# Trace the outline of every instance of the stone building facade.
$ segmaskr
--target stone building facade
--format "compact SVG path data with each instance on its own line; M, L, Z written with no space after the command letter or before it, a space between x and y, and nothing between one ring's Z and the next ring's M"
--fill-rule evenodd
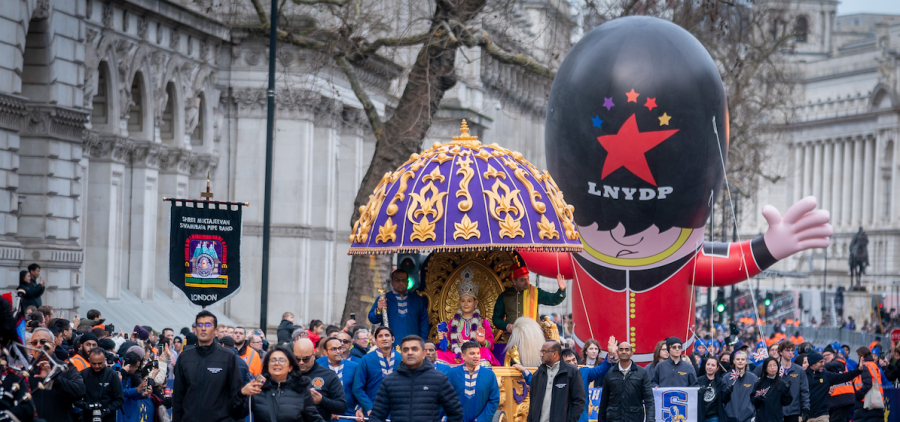
M259 319L268 41L228 26L203 9L210 1L176 0L10 0L0 10L0 265L6 290L16 287L19 271L34 261L41 264L48 287L44 302L68 311L133 302L164 316L189 305L167 281L169 206L163 197L198 198L209 173L215 199L250 202L244 211L242 291L219 309L236 322L252 325ZM270 286L268 321L275 326L284 310L296 313L299 322L316 318L337 322L342 311L350 264L348 236L354 197L376 145L360 105L337 68L312 65L320 59L311 51L286 46L278 51ZM523 152L534 164L543 165L543 105L549 92L549 82L483 57L477 48L460 53L460 81L447 96L426 144L454 136L461 118L467 118L478 136ZM535 29L534 44L547 50L568 49L571 26L565 1L522 2L521 17L539 26L551 21L563 30L549 33ZM396 103L401 64L375 57L356 69L381 113Z

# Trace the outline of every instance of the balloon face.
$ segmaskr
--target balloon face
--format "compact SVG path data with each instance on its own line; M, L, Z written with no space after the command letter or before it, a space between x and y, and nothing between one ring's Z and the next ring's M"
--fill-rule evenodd
M650 267L673 261L696 249L703 236L703 227L722 182L728 143L726 98L718 69L706 50L689 32L667 21L648 17L627 17L608 22L590 32L578 42L563 62L551 88L545 134L548 166L569 203L575 205L575 218L585 249L584 254L600 265L625 268Z

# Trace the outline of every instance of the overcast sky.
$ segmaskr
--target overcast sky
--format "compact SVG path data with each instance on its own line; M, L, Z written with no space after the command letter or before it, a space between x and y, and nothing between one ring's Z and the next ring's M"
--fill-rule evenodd
M859 13L900 14L900 0L841 0L838 6L838 15L843 15Z

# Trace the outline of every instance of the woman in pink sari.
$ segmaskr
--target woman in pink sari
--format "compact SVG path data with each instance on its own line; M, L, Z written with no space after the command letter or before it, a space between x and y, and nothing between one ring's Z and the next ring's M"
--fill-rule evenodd
M459 364L463 363L461 356L461 345L468 340L473 340L481 344L481 358L483 363L487 362L494 366L499 366L500 364L491 351L494 345L494 338L489 320L482 317L478 308L477 290L478 286L473 280L471 270L466 269L461 275L461 279L457 286L460 298L459 309L449 322L440 323L437 334L440 346L437 352L438 359L450 364Z

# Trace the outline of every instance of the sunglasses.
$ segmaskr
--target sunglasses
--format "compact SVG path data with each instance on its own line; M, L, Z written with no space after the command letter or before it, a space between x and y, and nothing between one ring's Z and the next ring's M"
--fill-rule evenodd
M308 356L304 357L298 357L298 360L303 363L306 363L310 361L313 357L314 356Z
M29 343L33 346L42 345L46 345L50 344L49 340L33 340Z
M344 344L350 344L351 342L351 340L348 340L344 339L340 341Z

